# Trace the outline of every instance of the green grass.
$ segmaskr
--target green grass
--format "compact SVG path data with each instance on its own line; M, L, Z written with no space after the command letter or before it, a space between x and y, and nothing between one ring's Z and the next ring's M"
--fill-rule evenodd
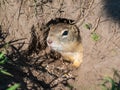
M91 34L91 38L95 41L98 41L100 38L100 34L99 36L96 32L92 32ZM88 23L83 26L88 30L91 30L92 28L92 24Z
M0 52L0 65L3 64L5 64L8 60L9 59L5 56L4 52Z
M89 30L92 28L92 24L88 23L89 24L85 24L85 28Z
M14 76L5 70L3 68L1 65L6 64L4 63L8 62L8 58L6 56L3 51L1 52L0 53L0 73L5 75L12 76Z
M91 38L95 41L96 41L100 40L100 36L96 33L94 31L91 35Z
M17 90L20 86L20 84L16 83L18 84L15 84L7 89L5 90Z
M1 68L0 69L0 73L6 75L13 77L13 75L5 70Z
M115 81L110 77L105 77L103 80L103 82L101 86L102 86L102 90L120 90L120 89L117 85ZM109 83L111 87L109 87L105 84L108 84Z
M0 72L2 75L6 75L12 77L14 77L12 74L7 71L8 70L3 69L4 67L2 65L6 64L9 60L5 54L5 50L4 52L5 48L4 50L0 52ZM20 86L21 85L17 83L13 85L7 88L6 86L7 89L5 90L17 90ZM5 47L6 47L6 46L5 45Z
M10 73L8 72L6 71L8 70L3 69L3 67L1 65L2 65L8 62L8 59L4 53L5 52L0 52L0 71L1 74L6 75L12 77L14 76ZM11 86L5 90L17 90L20 86L20 84L13 84L15 85Z
M112 78L108 76L104 77L103 81L101 85L101 89L104 90L120 90L120 74L119 76L118 71L117 73L115 69L114 74L114 76L113 78ZM117 81L114 77L116 77L118 79Z

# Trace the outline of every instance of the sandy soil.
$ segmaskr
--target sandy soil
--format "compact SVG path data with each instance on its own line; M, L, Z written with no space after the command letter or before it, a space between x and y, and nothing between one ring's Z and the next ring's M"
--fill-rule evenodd
M7 55L11 62L4 66L8 71L14 75L14 78L9 78L5 76L4 80L8 80L8 83L1 82L0 85L7 85L12 83L13 84L17 82L21 84L21 90L79 90L101 90L100 86L102 79L106 76L114 77L114 73L113 69L120 71L120 30L119 26L120 16L119 9L118 11L120 1L108 0L105 1L101 0L68 0L52 0L36 0L36 2L33 0L8 0L10 1L4 0L0 0L0 28L1 32L4 37L4 39L0 37L0 39L5 41L1 43L10 42L9 48L7 50ZM47 26L45 26L50 20L57 18L66 18L67 20L72 19L80 30L83 45L84 49L84 57L82 65L77 69L73 68L70 63L64 62L60 54L56 52L51 51L47 48L46 39L47 35L49 31ZM93 32L97 33L99 40L95 41L91 36ZM90 23L91 27L88 29L85 25ZM0 90L1 89L5 88L2 86L0 86ZM110 8L113 6L115 8Z

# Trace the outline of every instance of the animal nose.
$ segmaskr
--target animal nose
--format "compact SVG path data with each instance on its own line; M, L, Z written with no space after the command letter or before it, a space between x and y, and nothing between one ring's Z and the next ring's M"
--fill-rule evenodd
M50 40L47 41L49 45L50 44L53 42Z

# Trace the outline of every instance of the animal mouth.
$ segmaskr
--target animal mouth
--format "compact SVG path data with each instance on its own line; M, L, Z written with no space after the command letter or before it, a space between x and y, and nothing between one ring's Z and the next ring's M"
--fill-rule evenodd
M53 46L49 46L50 49L53 50L58 51L62 51L60 47Z
M57 48L51 45L48 45L50 49L55 49L53 50L57 49Z
M51 46L50 47L51 49L56 50L59 48Z

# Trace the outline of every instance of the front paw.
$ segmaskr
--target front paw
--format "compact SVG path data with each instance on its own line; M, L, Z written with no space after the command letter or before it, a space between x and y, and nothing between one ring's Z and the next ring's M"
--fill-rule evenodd
M75 60L72 65L73 67L77 68L81 65L82 61Z

